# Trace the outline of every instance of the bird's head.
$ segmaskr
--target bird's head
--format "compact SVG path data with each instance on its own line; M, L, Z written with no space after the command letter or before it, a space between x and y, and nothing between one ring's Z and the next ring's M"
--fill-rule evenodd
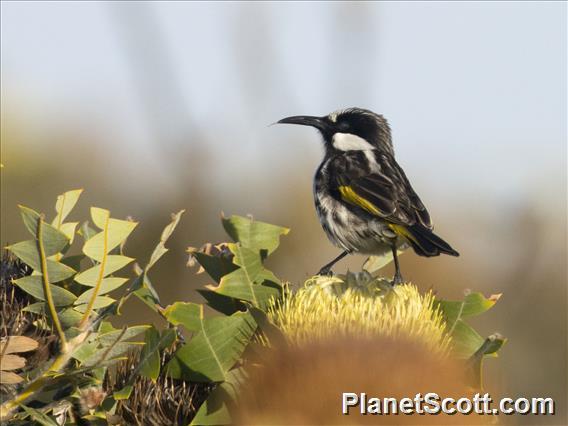
M383 116L368 110L359 108L351 108L337 111L323 117L311 116L292 116L279 120L277 123L305 125L317 128L322 135L327 151L346 151L376 149L384 150L392 154L392 144L390 128L387 121Z

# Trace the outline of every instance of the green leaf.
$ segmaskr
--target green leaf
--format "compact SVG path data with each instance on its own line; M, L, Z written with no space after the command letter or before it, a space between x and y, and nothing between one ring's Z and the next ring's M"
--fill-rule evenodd
M108 255L105 264L103 276L106 276L117 271L133 261L135 259L120 255ZM77 282L84 285L94 287L99 277L102 265L98 264L76 275L74 279Z
M57 199L55 209L57 214L52 223L53 226L59 229L63 229L61 227L64 221L76 204L80 196L84 189L77 189L68 191L58 196Z
M481 293L471 293L466 295L463 301L453 301L435 300L435 306L439 308L443 314L446 320L446 325L448 332L452 337L454 355L460 358L470 358L474 353L483 343L484 339L471 327L464 321L464 319L482 314L494 306L501 296L500 294L490 296L489 298L485 298Z
M243 369L239 368L230 371L227 376L227 380L215 388L204 403L202 404L193 420L192 419L191 425L211 426L216 425L227 425L233 423L230 414L230 407L234 406L237 399L238 389L244 379Z
M36 240L27 240L6 247L18 257L33 268L37 270L41 270L41 264ZM54 255L64 248L68 240L65 238L65 243L62 245L55 245L45 246L46 257ZM46 242L45 235L44 237L44 242ZM56 252L52 250L56 248Z
M144 344L143 341L131 340L143 333L151 326L143 325L141 326L134 326L105 333L99 334L95 340L88 345L92 345L84 350L80 350L73 354L73 357L81 361L84 367L94 366L102 362L120 358L127 354L131 350Z
M498 334L494 334L485 339L481 345L469 359L468 362L470 370L471 382L472 386L478 389L483 389L482 368L483 361L486 356L496 356L497 353L506 342L504 338Z
M133 389L133 385L127 385L120 390L113 393L113 398L118 401L119 400L125 400L129 399L130 396Z
M213 290L207 288L205 289L198 289L197 291L207 302L208 306L217 311L226 315L231 315L239 310L243 310L247 307L240 301L228 296L222 295L217 293Z
M271 346L284 347L287 343L286 337L282 331L268 319L266 312L253 306L249 306L249 310L257 325L259 330L264 334Z
M289 229L282 227L262 222L254 221L253 219L240 216L232 216L229 218L222 218L223 225L226 231L235 242L240 242L242 246L257 252L263 251L266 255L271 254L279 245L281 235L285 235L289 233Z
M97 226L101 230L105 228L107 220L110 218L110 213L108 210L100 208L95 207L91 207L90 211L92 220L96 227Z
M32 419L38 423L43 426L58 426L57 422L46 414L43 413L33 408L22 405L21 406L24 410L30 417Z
M157 293L153 287L148 277L146 272L142 272L134 281L132 288L134 295L137 297L153 310L157 312L161 304L159 297Z
M170 323L174 325L183 325L188 331L198 331L201 327L201 315L202 307L201 305L189 302L176 302L173 304L168 306L163 310L163 314Z
M42 277L39 275L29 275L14 281L14 283L24 291L31 295L38 300L45 301ZM65 289L52 284L50 286L55 306L67 306L72 304L76 300L76 296L72 293Z
M103 230L95 235L86 242L83 248L83 253L91 258L100 262L103 260L104 256L117 247L127 238L137 225L136 222L121 220L109 218L105 223Z
M149 325L140 325L136 326L132 326L125 329L127 330L120 329L98 335L98 342L104 346L112 343L118 340L122 342L127 341L136 337L145 332L152 326ZM137 340L138 342L143 343L143 341Z
M68 266L77 271L81 270L81 261L86 257L82 255L74 255L72 256L67 256L59 260L59 262Z
M98 295L102 295L110 292L122 286L122 285L129 280L127 278L113 277L104 278L101 282L100 291L99 289ZM79 296L78 301L82 303L88 302L89 298L92 294L94 290L93 288L90 288Z
M32 240L28 240L6 247L17 257L36 271L41 272L41 262L37 246L37 242ZM76 271L73 269L61 263L51 259L47 259L47 269L50 282L54 283L61 281L74 275Z
M95 235L96 235L97 231L94 229L90 227L89 223L86 220L81 226L79 232L79 233L83 238L86 242L87 241Z
M172 215L172 221L164 229L161 235L160 241L154 250L147 265L146 264L145 270L148 271L168 250L165 246L165 244L177 226L185 210L182 210Z
M485 298L482 293L477 292L466 295L463 301L449 301L439 300L437 303L444 314L450 327L456 322L464 318L479 315L485 312L494 306L501 296L501 294L492 295L488 298Z
M249 313L238 312L229 317L216 317L205 319L203 315L203 306L201 306L200 323L200 329L187 344L178 349L173 358L167 365L167 373L174 378L182 378L199 382L221 382L226 380L229 371L241 356L256 328L254 321Z
M81 320L82 314L76 310L70 307L71 308L64 309L58 313L59 319L65 329L77 326Z
M37 238L37 233L38 223L41 219L41 215L37 212L27 207L20 205L18 205L22 219L26 228L34 238Z
M145 333L144 345L140 357L141 362L140 371L141 375L150 379L155 382L159 375L161 362L160 357L160 332L152 325Z
M469 325L463 321L457 321L451 332L452 340L452 350L453 354L456 358L465 359L469 358L482 344L484 339Z
M115 299L112 298L107 296L97 296L92 306L92 309L100 309L108 306L115 302ZM83 314L86 310L87 306L87 302L79 303L76 300L75 305L75 309Z
M239 268L228 259L222 256L215 256L211 255L195 250L190 253L199 263L208 274L212 278L218 283L219 283L222 277L238 269Z
M253 251L238 244L229 244L229 248L235 255L233 262L240 267L240 268L222 277L220 284L214 290L219 294L250 302L255 306L264 309L271 298L280 296L281 291L279 281L271 272L264 268L261 262L260 254Z
M73 242L78 222L69 222L67 223L63 223L60 228L60 230L69 240L69 244L72 244Z

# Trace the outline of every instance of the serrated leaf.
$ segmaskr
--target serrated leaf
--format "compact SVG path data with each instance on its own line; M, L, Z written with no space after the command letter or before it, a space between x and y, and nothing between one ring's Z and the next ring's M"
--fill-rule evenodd
M248 301L258 308L265 309L268 302L271 298L280 296L281 290L279 287L278 280L272 273L264 268L261 262L261 255L250 249L243 247L238 244L228 244L229 248L235 256L232 262L241 267L240 268L222 277L219 286L214 289L216 293L242 300Z
M237 395L238 389L243 380L243 368L231 370L227 376L227 380L215 388L211 393L207 399L201 406L195 416L190 425L211 426L224 425L228 425L233 423L230 413L229 406L234 405L237 400Z
M95 235L86 242L83 248L83 253L91 258L100 262L103 260L104 256L117 247L127 238L137 225L138 223L110 218L107 221L103 230Z
M211 255L198 251L193 251L191 254L199 263L212 279L219 283L222 277L238 269L239 268L228 259L224 257L220 256L215 256Z
M244 247L256 252L263 252L267 255L271 254L279 245L281 235L285 235L289 233L289 229L283 227L253 220L253 219L240 216L232 216L228 218L222 218L223 227L229 235L235 242L239 242Z
M463 321L457 321L451 331L452 341L452 352L456 358L466 359L472 356L475 352L483 343L484 339L469 325Z
M454 354L459 358L468 358L472 356L479 347L483 344L484 340L475 330L464 321L464 319L481 314L492 308L499 299L501 295L493 295L486 299L481 293L471 293L466 295L463 301L452 301L436 300L434 305L440 309L446 320L446 325L448 332L452 337L452 342Z
M21 353L31 351L37 349L38 345L39 345L37 341L29 337L23 336L9 336L6 340L0 342L0 354Z
M197 292L207 301L207 305L213 309L217 311L226 315L231 315L238 310L244 310L245 306L241 301L228 296L223 295L216 293L214 290L207 288L203 289L198 289Z
M57 199L55 209L57 214L52 223L52 225L59 229L63 229L61 227L64 221L76 204L80 196L84 189L77 189L68 191L58 196Z
M174 378L182 378L199 382L221 382L226 380L229 371L235 364L242 354L256 328L254 321L249 313L238 312L229 317L216 317L204 319L203 309L201 305L200 329L187 344L178 349L173 358L167 365L167 374Z
M201 312L202 308L199 304L188 302L176 302L173 304L168 306L163 310L163 314L170 323L174 325L183 325L188 331L198 331L201 326Z
M135 259L120 255L108 255L106 259L103 276L105 277L108 275L117 271L133 261ZM83 272L76 275L74 279L77 282L84 285L92 287L96 285L101 269L101 265L97 264Z
M482 293L477 292L466 295L463 301L450 301L438 300L437 303L445 316L450 329L454 322L465 318L479 315L485 312L494 306L501 296L501 294L492 295L488 298L484 297Z
M32 276L27 276L14 281L17 286L27 293L31 295L35 298L42 301L46 300L44 292L42 277L38 275L30 275ZM61 287L51 284L50 283L51 294L52 292L53 301L55 306L67 306L72 304L76 300L76 296L69 291Z

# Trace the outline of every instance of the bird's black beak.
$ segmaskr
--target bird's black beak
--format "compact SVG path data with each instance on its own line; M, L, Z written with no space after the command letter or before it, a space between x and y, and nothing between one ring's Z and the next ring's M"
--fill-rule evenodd
M285 124L293 124L309 126L314 127L319 130L323 133L329 129L330 125L325 117L305 116L290 116L292 117L283 118L276 123Z

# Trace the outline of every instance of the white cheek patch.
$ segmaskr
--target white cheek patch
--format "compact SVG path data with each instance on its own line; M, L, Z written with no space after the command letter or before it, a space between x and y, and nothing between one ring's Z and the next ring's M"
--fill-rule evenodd
M333 147L339 150L344 151L362 151L375 149L372 145L364 139L356 135L348 133L335 133L332 138L332 143Z

